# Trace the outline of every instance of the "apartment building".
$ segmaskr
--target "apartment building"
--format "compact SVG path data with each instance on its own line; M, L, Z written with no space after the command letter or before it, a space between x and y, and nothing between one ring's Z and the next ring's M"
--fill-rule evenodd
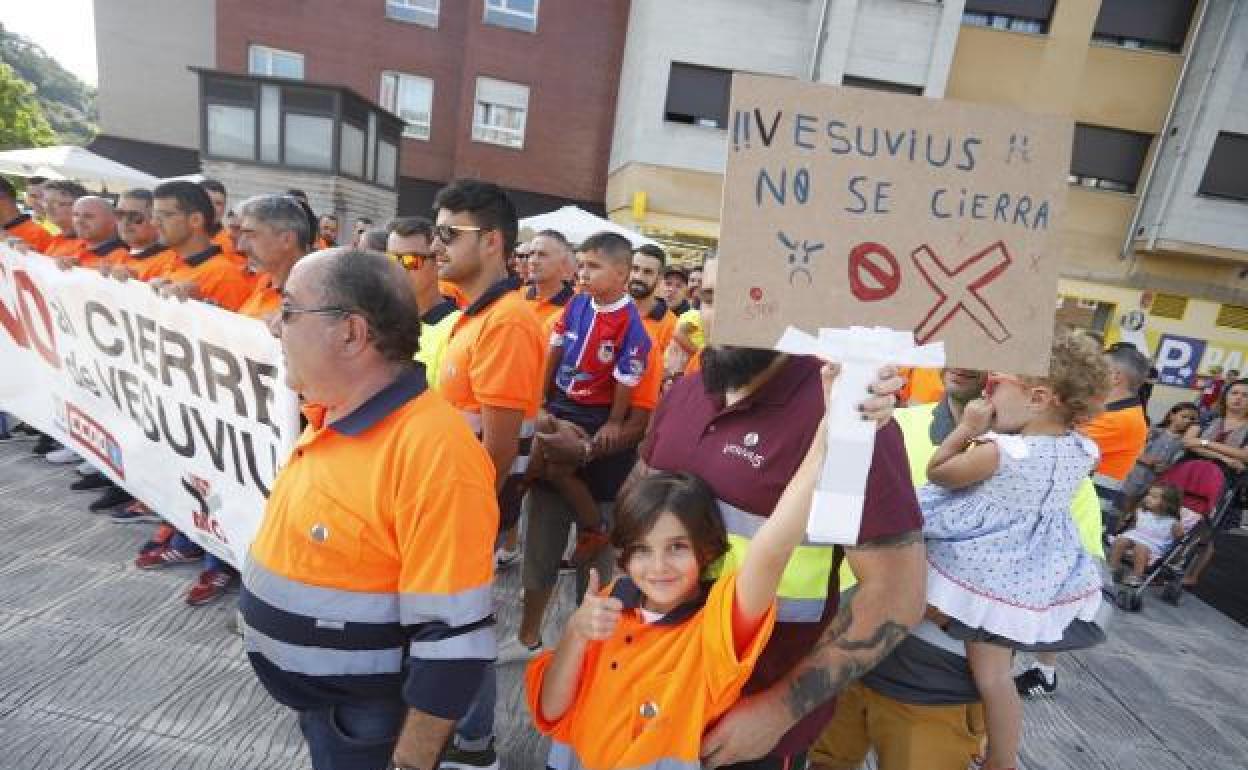
M454 177L473 176L495 181L512 191L522 213L534 213L570 203L602 212L606 186L606 169L628 10L628 0L189 0L175 4L151 0L98 0L96 6L100 78L101 151L133 164L192 152L205 171L237 175L243 188L271 182L271 173L287 171L294 187L310 172L346 177L392 194L402 212L428 211L435 190ZM390 149L370 132L360 110L379 109L400 119L394 150L395 174L389 179ZM173 117L152 116L153 105L173 104Z

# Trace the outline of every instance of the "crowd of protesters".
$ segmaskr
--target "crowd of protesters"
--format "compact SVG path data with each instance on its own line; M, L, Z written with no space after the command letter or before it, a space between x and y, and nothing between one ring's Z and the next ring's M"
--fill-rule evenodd
M89 508L121 521L156 525L134 562L141 569L201 564L185 601L202 606L240 587L240 628L256 675L272 696L296 712L316 768L496 768L497 667L524 663L533 725L552 737L549 768L858 768L873 749L883 770L1010 768L1017 764L1021 697L1055 694L1057 654L1104 640L1100 577L1103 514L1142 505L1143 514L1112 552L1113 561L1183 534L1159 475L1187 452L1243 469L1248 460L1248 382L1225 382L1218 416L1202 426L1197 405L1184 405L1150 433L1138 393L1149 377L1149 359L1131 346L1101 347L1087 335L1059 333L1046 377L952 369L900 373L888 366L862 397L863 418L878 422L859 536L854 546L821 545L803 540L814 480L823 462L823 404L836 367L769 351L706 344L714 323L717 258L685 270L660 248L603 232L577 244L551 229L520 242L516 210L501 187L460 179L438 192L430 216L399 216L381 227L359 218L342 244L338 217L314 212L298 191L252 197L232 208L220 182L173 181L106 200L72 182L31 179L22 212L14 186L0 179L0 221L9 237L67 269L94 269L111 279L142 281L170 299L203 302L256 319L282 342L288 385L303 398L305 428L276 482L242 573L206 552L70 448L41 435L32 448L49 462L78 465L74 489L100 490ZM493 586L496 570L520 569L520 623L495 638ZM574 572L580 604L557 639L543 638L544 617L562 572ZM1034 665L1010 679L1018 652L1035 655Z

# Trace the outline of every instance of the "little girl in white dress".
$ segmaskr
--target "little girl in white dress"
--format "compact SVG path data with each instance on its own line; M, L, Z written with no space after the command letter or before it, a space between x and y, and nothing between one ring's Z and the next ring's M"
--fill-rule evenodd
M1000 770L1016 767L1021 727L1021 704L1011 674L1013 648L1060 640L1074 620L1092 621L1101 602L1101 578L1095 561L1083 548L1069 510L1076 488L1096 464L1098 453L1094 443L1074 431L1074 425L1096 413L1108 388L1108 370L1097 344L1084 335L1061 335L1053 345L1048 377L1018 377L993 372L988 378L983 398L967 404L959 424L940 446L927 467L930 484L919 490L928 555L928 602L953 636L966 640L968 660L987 713L988 749L982 767Z

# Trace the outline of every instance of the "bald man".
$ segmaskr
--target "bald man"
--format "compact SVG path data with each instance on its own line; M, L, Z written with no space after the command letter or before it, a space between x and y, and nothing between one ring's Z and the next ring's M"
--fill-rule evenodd
M107 269L125 260L129 254L129 249L119 236L115 211L111 202L98 196L84 196L73 202L72 211L73 231L84 243L74 255L58 258L58 263L64 268L75 266L100 269Z

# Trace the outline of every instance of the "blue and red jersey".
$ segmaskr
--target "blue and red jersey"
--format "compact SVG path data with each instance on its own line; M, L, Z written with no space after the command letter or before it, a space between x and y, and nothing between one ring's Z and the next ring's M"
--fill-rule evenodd
M651 343L632 298L626 294L619 300L607 306L598 306L588 294L578 294L569 301L552 332L551 345L561 348L560 362L556 375L556 385L572 401L586 405L611 405L614 395L615 381L627 387L636 387L644 373Z

